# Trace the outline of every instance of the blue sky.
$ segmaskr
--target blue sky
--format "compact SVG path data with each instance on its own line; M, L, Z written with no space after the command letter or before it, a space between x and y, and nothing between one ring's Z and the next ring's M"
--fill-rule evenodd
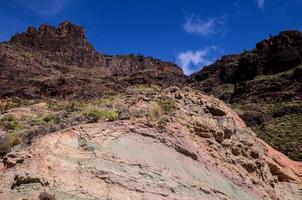
M88 39L99 52L109 54L127 54L132 53L155 57L167 61L177 62L183 69L185 73L189 74L200 69L205 65L212 63L216 59L225 54L239 53L245 49L251 49L255 47L256 42L266 38L271 34L276 34L284 30L302 30L302 0L296 0L94 0L0 0L0 41L7 40L15 33L25 31L28 26L37 26L43 23L56 25L65 20L85 26Z

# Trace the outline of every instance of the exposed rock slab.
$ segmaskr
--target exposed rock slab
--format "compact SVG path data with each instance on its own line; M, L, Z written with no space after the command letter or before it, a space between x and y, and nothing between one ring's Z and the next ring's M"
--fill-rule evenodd
M46 193L58 199L112 199L116 200L125 199L186 199L190 200L203 199L283 199L294 200L302 197L301 191L302 187L301 163L292 161L269 147L257 138L253 132L249 130L238 116L222 102L214 98L196 93L187 88L183 90L174 90L168 89L144 102L132 101L134 107L147 107L157 98L164 96L174 99L178 107L167 126L162 128L150 125L144 118L121 121L80 125L35 139L31 145L14 153L12 157L16 160L24 155L29 155L21 162L17 162L10 166L4 165L0 168L0 199L17 199L21 198L34 199ZM209 111L208 107L214 107L224 112L224 116L218 116ZM218 141L216 135L222 135ZM205 133L212 136L203 137Z

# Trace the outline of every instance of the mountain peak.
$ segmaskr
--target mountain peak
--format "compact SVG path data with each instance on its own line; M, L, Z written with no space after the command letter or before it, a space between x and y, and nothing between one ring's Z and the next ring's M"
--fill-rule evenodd
M29 27L26 32L22 33L18 33L14 36L12 37L11 42L20 44L24 46L36 46L39 44L34 42L34 40L41 39L46 39L47 37L51 37L47 40L60 40L66 39L69 40L78 40L76 41L82 40L83 43L87 42L87 39L85 35L85 29L81 26L75 25L71 23L68 21L64 21L64 22L60 24L56 27L51 25L45 24L40 25L39 28L33 27Z
M256 46L256 49L260 49L267 48L274 46L291 46L294 42L294 45L300 43L296 41L301 41L302 36L302 32L295 30L287 30L279 33L278 35L274 36L270 35L270 37L269 38L259 42Z
M22 46L37 51L42 54L48 58L58 60L58 59L68 64L86 65L91 66L91 63L86 62L91 62L96 59L95 57L96 51L88 41L85 34L85 29L81 26L75 25L67 21L66 21L56 26L45 24L40 25L39 28L33 27L28 27L27 32L15 34L10 41L11 44Z

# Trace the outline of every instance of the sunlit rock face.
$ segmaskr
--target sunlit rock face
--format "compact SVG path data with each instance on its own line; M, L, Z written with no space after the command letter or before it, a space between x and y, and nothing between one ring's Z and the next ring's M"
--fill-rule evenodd
M112 122L101 122L76 126L40 137L36 137L29 146L17 149L4 157L0 173L1 180L0 199L17 199L22 198L33 199L48 196L57 199L162 199L295 199L301 198L302 164L292 161L282 154L277 152L258 139L253 132L249 130L238 116L222 102L214 98L196 93L188 88L183 90L173 87L143 98L139 95L125 96L122 102L129 103L129 110L135 109L150 110L159 99L163 97L173 99L177 108L168 118L168 122L164 127L155 125L146 118L133 118Z

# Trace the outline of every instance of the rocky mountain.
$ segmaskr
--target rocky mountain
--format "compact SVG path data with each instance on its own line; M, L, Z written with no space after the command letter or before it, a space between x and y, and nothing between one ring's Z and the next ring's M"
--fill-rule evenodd
M224 57L221 61L190 77L185 77L181 69L174 64L139 55L111 56L97 52L88 42L83 28L65 21L57 27L42 24L39 28L29 28L26 33L17 34L9 41L0 44L0 200L21 199L59 200L64 199L110 199L114 200L135 199L189 200L202 199L282 199L294 200L302 198L302 163L291 160L259 139L237 114L222 101L212 96L207 96L196 89L213 94L225 100L238 110L242 102L258 103L277 105L275 99L259 96L259 102L254 100L256 93L248 99L242 92L238 99L235 94L240 85L263 78L268 81L268 76L272 77L269 82L262 84L269 88L269 83L273 84L273 80L291 81L292 93L297 95L300 81L298 56L294 58L279 58L282 46L290 52L300 52L298 32L285 32L257 46L256 50L239 55ZM237 78L228 78L237 82L227 81L220 77L223 70L228 71L226 77L232 77L240 63L237 59L249 53L248 58L258 54L258 46L262 53L263 66L255 65L259 71L254 77L242 74ZM274 55L289 67L281 71L265 69L275 61L264 61ZM286 100L282 91L275 94L284 102L296 103L300 100L298 95ZM271 50L271 40L278 41L278 49ZM291 47L278 37L289 38ZM215 92L220 86L222 94ZM286 113L281 116L290 116L294 113ZM244 107L240 112L247 112ZM264 118L266 113L259 113Z
M257 132L258 136L277 149L294 159L298 160L302 160L302 121L302 33L297 31L285 31L276 36L272 36L268 39L258 43L255 49L236 55L225 56L215 63L192 75L189 79L190 85L209 94L212 94L230 104L235 109L236 109L245 122Z
M140 55L116 56L111 56L98 53L88 42L83 28L65 21L57 27L46 25L42 25L37 29L33 27L28 28L27 32L15 35L11 40L0 44L0 65L1 73L0 97L12 97L16 96L28 98L54 97L59 98L85 98L98 97L103 95L107 92L123 90L120 86L128 85L134 83L152 83L162 85L173 84L179 84L184 77L181 69L173 63L165 62L149 57L145 57Z

